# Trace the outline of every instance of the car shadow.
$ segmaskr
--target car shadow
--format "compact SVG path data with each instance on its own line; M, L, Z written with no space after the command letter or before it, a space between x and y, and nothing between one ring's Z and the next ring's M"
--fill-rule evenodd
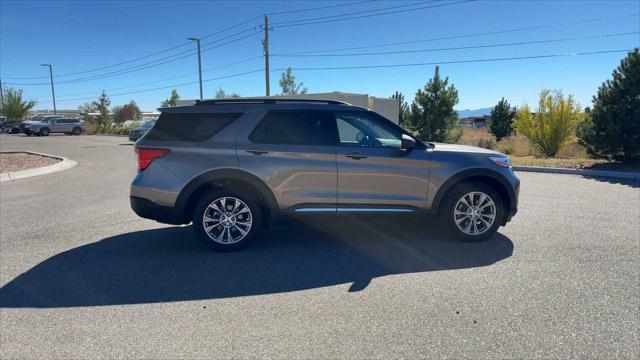
M640 179L628 179L624 178L604 177L588 176L584 175L583 177L589 179L595 180L601 182L606 182L612 184L621 185L630 187L635 188L640 188Z
M389 275L470 268L491 265L512 255L513 241L498 233L488 241L477 243L464 243L446 240L439 235L430 233L429 226L390 225L389 221L372 222L355 219L351 221L315 220L302 226L274 227L263 231L250 247L241 252L225 253L211 252L195 238L191 227L172 227L132 232L111 237L66 251L48 259L15 278L0 289L0 307L11 308L33 307L46 308L152 303L223 298L288 292L350 283L349 291L359 291L365 289L373 278Z

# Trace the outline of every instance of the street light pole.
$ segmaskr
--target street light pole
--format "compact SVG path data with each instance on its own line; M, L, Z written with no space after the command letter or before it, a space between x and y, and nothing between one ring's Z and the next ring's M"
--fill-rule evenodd
M201 60L200 39L198 38L188 38L188 40L195 41L197 46L197 54L198 64L199 82L200 96L200 100L204 99L203 98L203 88L202 81Z
M51 89L52 93L53 103L54 114L57 114L55 96L54 85L52 71L52 65L50 64L41 64L41 66L47 66L49 69L50 75Z

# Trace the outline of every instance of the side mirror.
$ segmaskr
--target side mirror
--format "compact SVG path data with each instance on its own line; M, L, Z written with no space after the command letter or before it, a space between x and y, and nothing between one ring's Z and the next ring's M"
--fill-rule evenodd
M402 134L401 141L401 149L408 151L414 150L416 142L413 138L408 135L404 134Z

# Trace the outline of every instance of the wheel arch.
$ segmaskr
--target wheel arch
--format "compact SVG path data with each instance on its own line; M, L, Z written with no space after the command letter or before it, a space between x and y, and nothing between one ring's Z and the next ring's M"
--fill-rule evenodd
M443 200L449 191L459 184L465 182L481 182L490 186L498 192L505 207L505 218L515 203L515 194L508 180L501 174L492 170L479 168L477 169L470 169L464 170L452 176L440 187L433 200L432 208L440 213Z
M182 189L176 200L176 207L181 208L184 222L188 223L195 207L200 196L208 191L227 186L232 188L237 191L250 194L262 207L263 219L265 223L269 221L275 209L277 209L277 203L275 197L270 189L263 181L253 174L237 169L216 169L201 174L194 178L186 185Z

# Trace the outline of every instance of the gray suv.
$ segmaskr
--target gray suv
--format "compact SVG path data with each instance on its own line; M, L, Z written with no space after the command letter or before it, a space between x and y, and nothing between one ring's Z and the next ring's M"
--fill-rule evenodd
M51 133L64 133L67 135L80 135L85 129L85 125L81 120L73 118L58 118L52 117L40 120L30 121L24 125L23 131L28 136L34 135L41 136L47 136Z
M363 108L336 101L262 98L197 101L195 105L163 108L157 122L135 145L138 161L138 173L131 184L130 205L139 216L170 224L187 224L191 222L198 237L214 250L228 251L240 249L249 243L263 225L275 221L313 214L374 213L405 213L420 216L431 214L439 217L439 222L450 234L464 241L480 241L490 237L513 217L517 210L519 183L506 156L494 151L467 146L425 143L414 138L410 133L376 113Z

